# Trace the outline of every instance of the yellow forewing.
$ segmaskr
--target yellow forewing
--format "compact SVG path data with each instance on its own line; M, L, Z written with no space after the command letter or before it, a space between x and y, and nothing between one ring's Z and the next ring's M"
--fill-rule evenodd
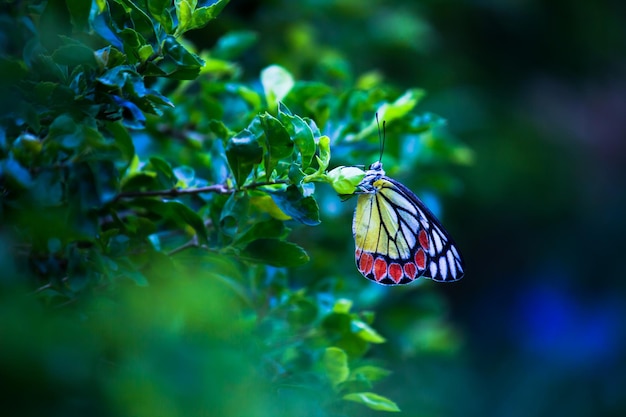
M410 224L415 221L415 217L407 216L405 211L401 212L402 218L398 218L398 213L392 204L401 207L410 207L415 212L407 201L394 190L394 184L381 178L373 184L378 189L376 193L359 195L354 220L355 241L358 247L364 251L369 252L383 253L393 259L405 259L410 257L411 249L415 242L413 228Z

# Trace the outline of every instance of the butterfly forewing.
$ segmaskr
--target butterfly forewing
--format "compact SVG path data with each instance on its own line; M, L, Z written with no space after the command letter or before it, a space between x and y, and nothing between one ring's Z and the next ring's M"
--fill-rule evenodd
M414 193L398 182L381 174L371 176L364 188L372 191L359 195L353 223L353 230L356 246L355 256L357 268L367 278L384 285L396 285L409 283L421 276L438 281L455 281L462 278L464 268L462 259L455 244L436 218Z

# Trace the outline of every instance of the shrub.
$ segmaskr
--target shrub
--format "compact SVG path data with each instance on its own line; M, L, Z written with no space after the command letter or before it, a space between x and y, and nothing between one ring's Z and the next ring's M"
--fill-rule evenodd
M199 52L181 36L210 23L229 1L204 2L107 0L12 2L2 15L4 52L0 60L2 104L0 136L0 234L4 292L1 361L13 383L5 404L26 414L53 410L53 414L91 413L95 415L360 415L359 403L375 410L398 411L393 401L372 392L372 384L389 373L367 354L371 346L386 341L373 327L374 313L355 309L338 270L319 282L292 270L310 260L304 248L289 240L291 229L320 225L319 195L326 182L344 194L360 178L358 169L349 177L329 168L375 158L379 150L375 112L386 121L395 141L385 155L400 171L425 158L441 161L460 156L465 151L436 134L443 121L435 115L415 112L421 90L397 91L372 73L340 82L295 79L283 66L268 66L254 79L246 79L236 59L255 45L256 38L247 31L227 33L213 49Z

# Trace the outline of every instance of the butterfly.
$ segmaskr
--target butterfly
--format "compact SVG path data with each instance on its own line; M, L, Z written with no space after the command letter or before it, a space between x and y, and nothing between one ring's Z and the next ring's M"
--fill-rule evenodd
M381 160L371 164L357 188L358 199L353 220L353 232L356 247L355 254L356 266L363 276L382 285L398 285L407 284L420 277L430 278L435 281L448 282L457 281L464 276L464 262L454 242L434 215L414 193L397 181L385 175Z

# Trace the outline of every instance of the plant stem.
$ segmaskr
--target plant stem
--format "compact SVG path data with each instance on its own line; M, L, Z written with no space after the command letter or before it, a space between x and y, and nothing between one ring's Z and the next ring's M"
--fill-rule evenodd
M162 196L166 196L173 197L181 195L190 195L213 192L221 194L229 194L239 190L243 190L254 189L263 186L278 184L287 184L287 181L281 181L265 182L251 183L253 184L245 185L238 189L228 187L222 184L217 184L204 187L182 189L174 188L166 190L135 191L123 192L117 195L115 201L126 198Z

